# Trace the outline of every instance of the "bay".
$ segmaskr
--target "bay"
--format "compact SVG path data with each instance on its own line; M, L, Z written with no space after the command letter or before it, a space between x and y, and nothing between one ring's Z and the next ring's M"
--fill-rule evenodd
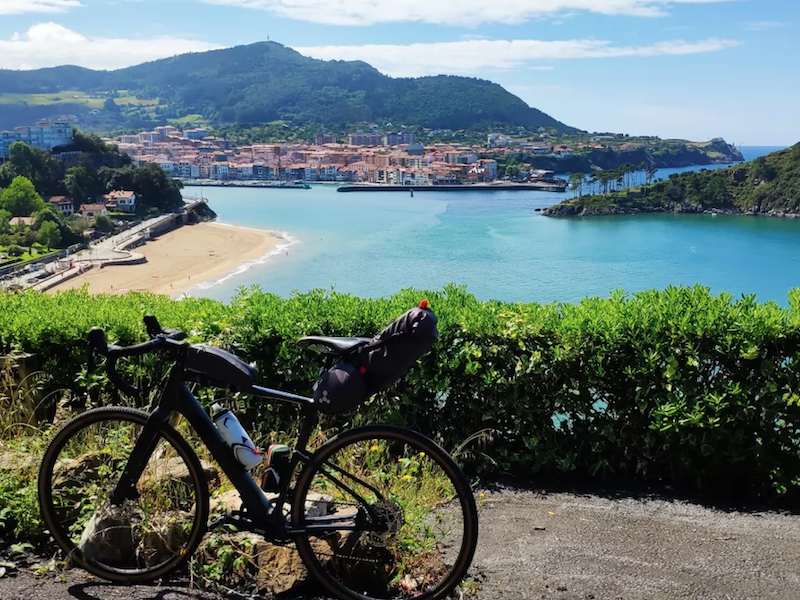
M754 294L761 300L774 300L786 305L788 290L800 284L800 220L704 215L649 215L624 217L561 219L545 218L535 211L562 200L565 194L540 192L432 193L337 193L333 185L313 185L310 190L186 187L185 196L204 195L222 223L284 232L288 240L279 253L259 263L243 266L235 276L194 287L189 293L228 301L239 286L258 284L264 290L285 296L315 288L332 289L366 297L387 296L403 288L439 289L450 282L464 285L480 299L532 302L577 301L586 296L606 296L616 288L631 292L671 285L707 284L715 293ZM776 149L745 147L741 150L748 160ZM668 177L665 169L656 176Z

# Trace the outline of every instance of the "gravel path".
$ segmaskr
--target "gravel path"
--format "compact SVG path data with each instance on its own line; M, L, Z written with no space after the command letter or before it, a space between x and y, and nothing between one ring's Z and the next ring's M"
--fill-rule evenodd
M472 576L479 585L478 600L524 600L531 599L578 600L796 600L800 597L800 516L763 512L733 512L717 510L686 502L657 499L640 500L565 493L540 494L535 492L504 489L487 493L481 500L481 535ZM0 598L6 600L209 600L220 596L181 587L117 586L89 580L79 571L38 577L29 569L22 569L13 576L0 579Z

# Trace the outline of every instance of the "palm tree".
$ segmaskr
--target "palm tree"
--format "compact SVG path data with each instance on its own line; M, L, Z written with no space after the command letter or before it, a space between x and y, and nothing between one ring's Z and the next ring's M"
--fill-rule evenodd
M652 165L650 165L647 169L646 175L647 177L647 181L648 185L653 182L654 179L657 172L657 169Z
M590 187L591 193L594 194L595 192L595 185L599 182L599 178L597 172L593 172L587 176L587 182Z
M583 173L572 173L569 177L570 188L573 192L577 192L578 197L582 196L583 178Z
M637 165L636 169L638 173L643 174L647 169L647 164L643 161Z

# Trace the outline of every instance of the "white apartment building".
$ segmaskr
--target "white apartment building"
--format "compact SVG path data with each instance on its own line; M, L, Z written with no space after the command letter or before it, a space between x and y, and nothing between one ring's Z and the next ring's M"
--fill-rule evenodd
M17 127L14 131L0 131L0 161L9 159L10 145L18 141L43 151L50 152L56 147L68 145L73 142L73 130L71 124L64 122L39 121L36 125L30 126Z

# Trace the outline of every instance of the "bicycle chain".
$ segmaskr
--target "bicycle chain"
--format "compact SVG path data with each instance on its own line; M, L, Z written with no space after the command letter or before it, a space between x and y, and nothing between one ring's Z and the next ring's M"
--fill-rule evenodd
M373 564L383 564L384 561L362 557L356 557L335 553L337 552L329 553L318 552L312 548L312 551L318 556L323 556L331 558L336 558L345 559L356 562L363 562ZM353 506L359 508L363 506L359 503L337 502L332 502L332 504L340 506ZM325 537L321 537L320 539L327 541ZM365 532L357 532L360 534Z

